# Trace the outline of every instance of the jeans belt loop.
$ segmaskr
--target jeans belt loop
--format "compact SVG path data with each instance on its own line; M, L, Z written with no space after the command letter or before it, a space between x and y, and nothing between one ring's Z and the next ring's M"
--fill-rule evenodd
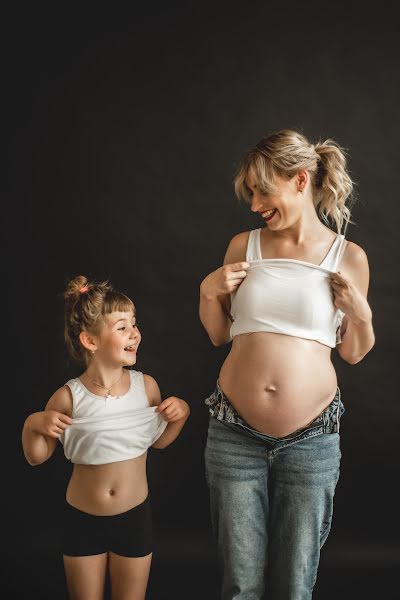
M340 423L340 405L341 401L340 396L340 390L339 392L337 402L336 421L335 433L339 433Z
M327 433L328 425L328 421L327 412L325 409L322 414L323 420L323 433Z
M224 415L224 401L223 396L221 391L219 391L217 395L217 407L219 408L218 413L217 419L222 420Z

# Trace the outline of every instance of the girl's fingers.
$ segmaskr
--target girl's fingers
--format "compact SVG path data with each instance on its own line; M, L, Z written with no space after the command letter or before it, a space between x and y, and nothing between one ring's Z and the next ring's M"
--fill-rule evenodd
M168 419L171 421L176 420L179 418L180 418L179 412L174 412L173 414L169 415Z
M167 399L163 401L157 406L157 407L156 411L160 413L161 412L165 411L170 405L173 401L173 399Z
M59 419L60 422L67 424L65 425L70 425L72 422L72 418L67 415L63 414L60 414Z
M172 412L172 413L167 415L168 420L172 420L176 418L178 415L178 413L176 412Z

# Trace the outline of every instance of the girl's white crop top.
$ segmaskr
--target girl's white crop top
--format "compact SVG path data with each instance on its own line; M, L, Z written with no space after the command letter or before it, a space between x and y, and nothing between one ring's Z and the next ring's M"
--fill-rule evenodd
M242 334L257 332L269 332L283 334L314 340L333 348L340 342L340 328L344 313L335 307L330 279L331 273L336 272L344 247L345 237L338 234L328 253L321 264L317 265L299 260L282 258L262 259L260 244L261 228L250 232L245 260L250 263L246 276L235 293L231 295L231 313L233 320L231 328L231 337Z
M60 436L60 440L64 447L64 454L72 463L94 465L121 461L137 457L144 453L161 435L168 424L149 404L144 385L143 375L140 371L130 370L130 388L124 395L107 398L91 393L78 378L69 380L66 384L71 390L73 402L72 417L72 423Z

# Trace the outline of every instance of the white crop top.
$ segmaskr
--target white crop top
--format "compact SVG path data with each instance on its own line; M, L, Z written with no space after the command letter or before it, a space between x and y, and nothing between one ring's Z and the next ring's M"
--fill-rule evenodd
M335 307L330 280L331 272L336 272L345 242L344 235L338 235L320 266L299 260L282 258L262 259L260 244L261 228L250 232L245 260L250 263L246 276L235 293L231 295L231 312L233 320L231 328L231 337L241 334L256 332L269 332L283 334L314 340L333 348L340 342L340 328L344 313Z
M161 435L167 426L167 422L149 404L144 385L143 375L140 371L130 370L130 388L124 395L107 398L94 394L88 390L78 378L69 380L66 384L71 390L73 402L72 416L73 422L60 436L60 440L64 447L64 454L73 463L95 465L121 461L137 457L144 453Z

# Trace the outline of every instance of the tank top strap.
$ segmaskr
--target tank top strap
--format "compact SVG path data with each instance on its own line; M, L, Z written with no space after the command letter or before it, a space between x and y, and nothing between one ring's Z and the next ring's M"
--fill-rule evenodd
M143 374L142 372L134 370L135 369L130 369L129 371L131 379L131 382L137 386L142 390L145 391L144 381Z
M71 415L72 419L74 417L77 401L77 399L79 395L80 389L79 382L78 378L75 378L68 380L64 385L69 388L71 394L72 400L72 410Z
M345 238L343 235L341 241L339 250L337 254L337 257L335 267L335 271L337 271L339 267L341 260L343 256L348 242Z
M336 272L341 256L342 256L346 241L344 235L338 234L331 247L328 253L323 261L320 266L333 272Z
M261 259L260 246L260 240L261 228L250 231L247 245L246 254L246 261L249 262Z

